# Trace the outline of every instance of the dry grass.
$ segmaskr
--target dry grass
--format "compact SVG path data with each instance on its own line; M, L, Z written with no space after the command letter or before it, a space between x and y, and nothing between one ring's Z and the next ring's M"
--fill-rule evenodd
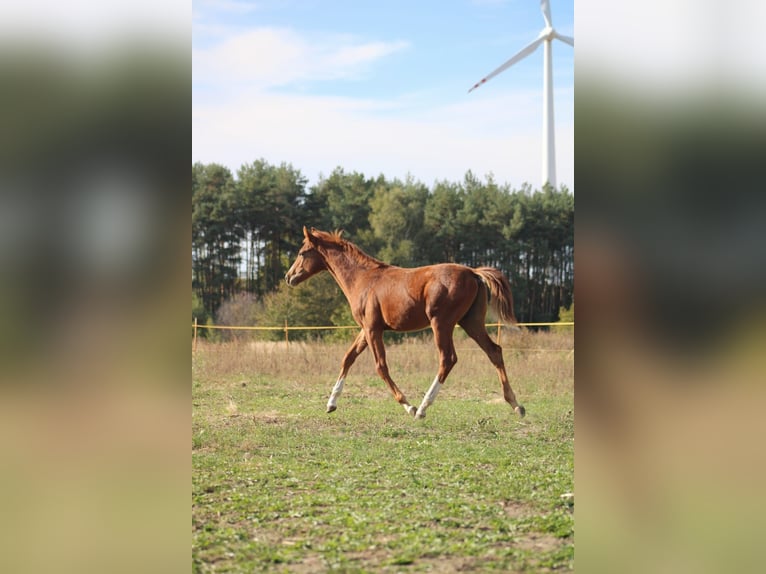
M267 342L263 341L216 343L200 341L193 361L194 375L208 380L247 381L254 375L286 381L305 386L317 385L328 392L337 376L348 343ZM574 364L573 333L521 331L501 334L501 339L507 371L513 388L523 403L524 398L567 394L573 391ZM392 376L406 394L412 394L413 401L428 385L438 369L438 355L430 332L424 332L422 336L387 345L387 359ZM494 368L480 348L458 329L455 336L458 362L447 380L444 391L456 397L479 397L487 393L500 397L500 387ZM378 379L369 349L357 359L349 374L347 392L387 394L386 386ZM354 390L354 383L375 379L380 385L365 385Z

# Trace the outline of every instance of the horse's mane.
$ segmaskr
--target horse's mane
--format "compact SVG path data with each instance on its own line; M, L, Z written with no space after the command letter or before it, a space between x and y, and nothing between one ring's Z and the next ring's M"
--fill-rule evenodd
M356 245L346 239L342 238L343 230L336 230L332 232L325 232L314 229L314 234L320 237L324 243L336 246L340 250L346 253L353 262L365 267L389 267L390 265L369 255Z

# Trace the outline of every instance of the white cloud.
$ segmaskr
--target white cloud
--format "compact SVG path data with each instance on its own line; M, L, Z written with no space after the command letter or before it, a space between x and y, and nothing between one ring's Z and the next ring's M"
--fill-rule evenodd
M408 48L408 42L361 42L347 36L335 36L311 40L287 28L259 28L234 35L213 47L193 50L193 66L195 82L213 85L226 82L229 88L234 84L245 84L252 87L269 88L304 81L352 78L362 72L365 66L393 53Z
M207 50L192 50L194 81L216 86L227 87L240 82L246 82L265 87L279 85L303 76L306 72L306 61L304 57L308 49L302 39L288 30L270 29L259 29L235 36Z
M428 185L438 178L459 182L469 168L481 177L492 171L498 180L517 187L526 182L539 186L541 165L540 93L506 93L453 105L437 107L418 113L411 109L397 109L393 103L332 97L269 95L254 91L224 105L195 105L193 112L193 161L224 163L234 170L242 164L262 157L273 163L290 162L314 183L320 173L327 175L337 166L362 172L368 176L404 177L408 172ZM572 173L573 127L571 122L558 122L557 127L558 181L573 187Z
M377 60L408 47L408 43L403 41L389 42L374 42L356 45L341 46L338 50L329 50L324 58L326 70L334 72L336 77L342 77L344 75L344 70Z

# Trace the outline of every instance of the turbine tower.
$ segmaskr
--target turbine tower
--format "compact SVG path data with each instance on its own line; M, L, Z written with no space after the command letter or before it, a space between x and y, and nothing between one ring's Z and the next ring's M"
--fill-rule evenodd
M554 112L553 95L552 64L552 40L558 39L574 47L574 38L559 34L552 26L549 0L541 0L540 4L545 22L545 26L539 34L537 38L500 66L478 82L470 89L469 93L535 51L540 44L544 44L543 104L543 145L542 183L556 187Z

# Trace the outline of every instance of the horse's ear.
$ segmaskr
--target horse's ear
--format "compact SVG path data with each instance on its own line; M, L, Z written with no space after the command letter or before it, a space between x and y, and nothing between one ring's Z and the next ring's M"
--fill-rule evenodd
M345 231L344 229L340 229L337 231L337 235L339 239L341 238Z
M306 226L303 226L303 230L304 236L307 241L313 245L317 244L316 243L316 237L313 235L316 231L316 229L312 227L310 233L307 229Z

